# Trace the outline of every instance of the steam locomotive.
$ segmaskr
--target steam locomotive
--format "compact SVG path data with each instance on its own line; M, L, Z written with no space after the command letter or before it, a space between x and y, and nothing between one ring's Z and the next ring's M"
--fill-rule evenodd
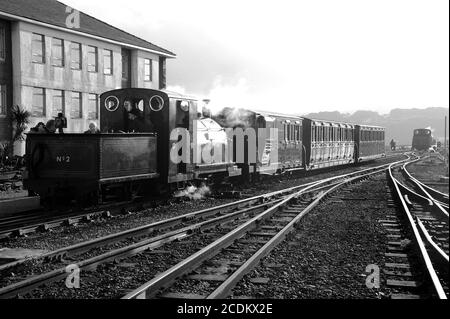
M432 132L430 129L415 129L413 134L412 147L413 150L418 150L420 151L427 150L431 147L433 143L433 139Z
M83 202L105 202L112 193L115 197L130 198L146 189L159 193L181 188L188 184L208 180L219 181L225 178L250 180L261 174L281 174L297 170L311 170L372 160L385 156L385 129L380 127L310 119L298 116L226 108L212 119L199 109L199 101L192 97L171 92L147 89L131 88L115 90L103 93L100 98L100 120L101 134L28 134L26 142L27 169L24 184L29 191L39 194L43 198L74 198Z

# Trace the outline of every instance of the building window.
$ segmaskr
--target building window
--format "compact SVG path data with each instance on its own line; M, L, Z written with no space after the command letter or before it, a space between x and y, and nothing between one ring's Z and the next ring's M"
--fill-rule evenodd
M97 47L89 46L88 47L88 72L98 72L98 49Z
M33 33L32 38L32 62L37 63L45 63L45 39L44 35L37 34Z
M6 34L5 27L1 26L0 27L0 60L1 62L5 61L6 57Z
M145 75L144 80L149 82L152 81L152 60L150 59L144 59L144 65Z
M78 119L82 118L82 94L79 92L72 92L71 114L71 119Z
M53 66L62 67L64 66L64 40L60 39L54 38L52 40L52 64Z
M0 86L0 115L6 115L7 110L6 109L6 104L7 100L6 97L7 93L6 89L6 85L2 84Z
M45 97L46 93L44 88L33 88L32 110L31 112L33 117L44 117L45 115Z
M89 94L88 105L88 119L91 120L97 120L98 118L98 95L96 94Z
M112 52L111 50L107 50L105 49L103 54L104 68L104 74L108 75L112 75L113 73L113 65Z
M71 45L71 69L77 70L81 70L82 68L81 59L82 61L82 52L81 45L80 43L72 42Z
M58 115L58 113L64 113L64 91L60 90L53 90L53 100L52 117L57 117Z

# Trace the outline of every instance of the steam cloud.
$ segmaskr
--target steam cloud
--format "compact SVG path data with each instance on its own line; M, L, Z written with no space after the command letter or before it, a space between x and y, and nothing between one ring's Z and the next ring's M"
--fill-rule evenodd
M244 109L232 108L227 107L222 109L219 113L213 116L213 119L217 121L222 127L231 128L241 127L244 128L251 126L250 122L253 112Z
M192 185L187 187L183 190L179 191L174 194L174 197L180 198L181 197L186 197L192 200L200 200L202 199L211 193L211 192L210 188L205 185L202 185L202 186L198 188Z

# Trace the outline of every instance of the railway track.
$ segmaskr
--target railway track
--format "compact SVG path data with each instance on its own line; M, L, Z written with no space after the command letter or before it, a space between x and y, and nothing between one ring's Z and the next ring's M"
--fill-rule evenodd
M409 180L414 186L422 192L424 196L431 200L440 210L444 209L447 213L446 215L448 216L449 206L449 195L439 191L423 183L417 179L407 170L407 166L412 163L405 163L402 168L402 173L404 174L405 178Z
M59 227L70 226L85 222L91 222L103 218L109 218L121 214L128 214L134 211L144 210L149 203L143 202L118 202L118 203L102 205L101 207L77 210L75 209L69 209L62 212L57 210L46 211L45 209L26 212L10 216L4 216L0 218L0 240L17 237L26 236L33 233L41 231L45 232Z
M326 187L320 182L303 189L287 197L272 207L233 230L227 234L151 280L123 297L125 299L170 298L205 298L210 299L227 298L235 285L251 270L277 245L283 241L305 215L319 203L336 190L348 184L386 170L386 166L377 170L348 176L343 180ZM305 193L313 190L314 196L305 197ZM320 185L320 189L316 188Z
M55 251L41 256L39 260L54 260L57 264L52 264L51 268L56 268L38 275L32 276L24 280L14 282L0 289L0 298L9 298L25 294L42 285L57 281L67 276L66 269L67 259L77 260L77 266L85 270L94 269L100 265L111 261L125 259L140 253L156 249L168 243L178 242L182 243L181 239L198 236L205 236L214 241L230 228L234 229L246 224L253 220L255 224L260 219L266 220L260 216L263 212L275 211L281 206L294 200L295 196L299 192L304 195L325 191L362 174L369 174L387 169L387 164L373 168L367 169L322 180L255 197L197 212L188 214L141 227L117 234L108 236ZM23 260L1 266L0 270L9 271L15 267L25 264L29 260ZM222 234L215 231L218 226ZM307 202L299 202L299 205L303 205ZM286 223L289 216L284 216ZM121 247L116 248L118 242ZM116 247L111 251L111 246ZM285 215L290 215L287 211Z
M39 210L24 212L16 215L0 217L0 241L10 238L25 236L36 232L47 231L60 227L75 225L80 223L89 222L122 214L127 214L134 211L141 211L152 205L152 201L143 201L141 202L119 202L103 205L99 207L90 208L77 210L78 209L69 209L64 211L52 210L53 211ZM391 158L398 158L402 154L395 154L384 157L384 160L388 160Z
M392 187L394 196L399 209L402 213L401 216L388 216L384 223L391 239L389 256L393 258L393 262L389 264L391 280L387 283L399 288L398 298L422 298L428 294L423 291L417 292L425 281L429 281L428 297L436 297L442 299L447 299L449 291L448 275L449 257L449 227L448 212L444 208L441 201L436 199L416 180L406 170L406 166L421 159L417 159L403 165L399 168L390 167L388 176ZM415 248L414 250L406 249L404 242L411 242ZM414 190L422 191L421 195ZM411 189L410 184L416 189Z

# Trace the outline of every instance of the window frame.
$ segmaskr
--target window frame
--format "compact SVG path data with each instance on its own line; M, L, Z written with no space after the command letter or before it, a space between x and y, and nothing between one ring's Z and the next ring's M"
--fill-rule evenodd
M71 42L70 47L70 68L73 70L81 70L83 69L82 64L82 44L77 42ZM75 52L78 51L78 57L76 57L80 60L78 62L74 61L74 52ZM78 67L74 67L74 64L78 64ZM75 46L77 47L75 50Z
M31 47L32 59L32 63L41 64L45 64L46 60L45 43L45 35L44 35L37 33L32 33L32 43ZM35 48L35 42L39 42L38 41L35 36L39 36L40 37L41 51L42 51L41 54L36 54L34 50ZM36 57L40 57L40 59L39 61L34 58Z
M46 89L41 87L33 87L32 101L31 112L32 115L30 116L37 117L45 117L46 115ZM35 103L35 96L42 96L42 106L39 106L39 108L42 107L42 113L37 114L35 111L36 107L37 107ZM39 89L41 94L36 94L37 89L38 91Z
M87 58L87 62L88 64L87 69L89 73L98 73L98 65L99 61L98 56L98 47L89 45L88 47ZM94 59L95 64L91 64L90 62L90 58L92 54L94 54ZM92 66L94 66L94 68L92 71ZM90 50L93 49L93 51Z
M153 61L152 59L144 58L144 82L153 82ZM148 65L147 63L148 61ZM148 74L147 73L148 70ZM148 69L147 68L148 66Z
M114 74L113 67L113 51L108 49L103 49L103 74L106 75L110 76ZM106 59L109 58L110 62L108 68L107 66ZM109 72L108 74L107 70L111 70Z
M82 119L83 117L83 108L82 97L82 93L83 92L73 91L71 93L71 99L70 118L73 119ZM78 105L78 109L79 113L78 112L78 117L73 117L73 113L74 103L75 99L79 101ZM75 98L73 97L76 96Z
M64 90L58 90L54 89L52 93L52 117L57 117L59 112L65 114L65 97ZM61 94L61 111L55 112L55 98L60 96L58 95L56 95L55 92L60 92Z
M87 119L90 120L98 120L99 118L99 95L95 93L89 93L88 96L87 116ZM94 101L94 99L90 98L93 96L95 96L95 116L93 119L90 115L92 113L94 112L91 112L91 102Z
M51 43L51 65L55 67L60 67L64 68L65 64L65 47L64 40L59 38L52 38ZM55 57L55 53L57 53L61 54L61 57ZM56 49L60 50L60 52L56 51ZM54 62L56 61L60 63L58 63Z

